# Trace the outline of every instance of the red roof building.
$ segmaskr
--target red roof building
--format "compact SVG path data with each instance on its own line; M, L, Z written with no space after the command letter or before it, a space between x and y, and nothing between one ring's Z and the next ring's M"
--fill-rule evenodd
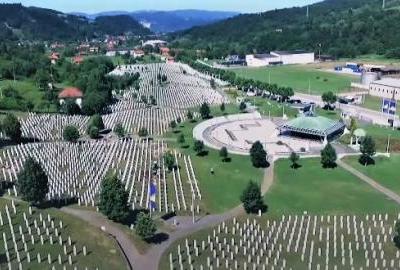
M83 58L83 57L79 55L80 56L75 56L73 59L73 63L78 65L82 63L84 59Z
M83 96L83 94L81 90L77 88L73 87L72 87L65 88L65 89L59 93L58 98L61 99L75 99L82 98Z

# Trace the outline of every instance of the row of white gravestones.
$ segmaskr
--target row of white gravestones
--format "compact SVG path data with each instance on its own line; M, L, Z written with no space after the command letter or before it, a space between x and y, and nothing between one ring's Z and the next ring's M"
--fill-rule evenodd
M168 256L169 269L230 269L287 269L291 268L322 269L393 269L400 268L400 253L393 243L394 225L400 216L392 216L385 214L361 216L310 216L306 215L298 216L282 216L280 220L267 221L265 225L258 224L256 220L239 222L235 219L229 222L220 224L205 238L186 239L183 245L179 244Z
M69 235L63 232L65 226L61 220L57 221L48 214L44 216L41 212L37 213L30 206L27 212L19 207L13 200L10 204L6 204L0 211L0 224L2 241L0 243L4 250L8 269L27 268L32 263L38 263L51 265L55 264L60 265L73 265L78 263L80 256L87 256L88 251L85 245L81 245L73 241Z
M163 141L124 139L111 142L101 141L76 144L64 143L36 143L19 145L5 149L0 155L0 164L2 168L2 174L0 178L12 182L16 182L18 174L23 168L24 163L28 157L32 157L41 164L49 179L49 188L48 199L77 198L79 205L95 205L95 200L100 191L101 183L108 171L115 171L127 190L132 208L147 208L150 200L150 183L157 187L156 199L158 203L157 210L164 212L186 210L192 207L191 203L201 201L201 193L193 165L190 157L175 154L177 168L182 167L168 174L163 157L167 147ZM156 162L159 168L156 175L153 174L153 167ZM171 188L176 192L171 194L166 191ZM17 196L16 188L11 191Z
M139 71L140 77L140 87L138 92L136 92L136 97L139 98L143 95L149 99L150 95L155 98L157 105L162 107L185 108L190 108L198 106L205 102L209 104L218 105L222 103L229 103L229 100L211 87L210 81L199 77L196 72L187 72L188 67L183 67L179 64L150 64L145 66L141 65L136 65L120 66L111 73L115 75L133 74ZM160 84L157 78L161 75L167 75L168 84Z

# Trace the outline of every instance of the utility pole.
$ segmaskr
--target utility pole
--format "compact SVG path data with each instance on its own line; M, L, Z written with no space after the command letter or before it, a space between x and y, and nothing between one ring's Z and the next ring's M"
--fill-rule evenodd
M384 0L382 2L382 9L385 9L386 5L386 1Z
M387 148L387 154L389 154L390 146L390 140L391 136L389 133L388 137Z
M309 18L309 6L307 6L307 8L306 17Z

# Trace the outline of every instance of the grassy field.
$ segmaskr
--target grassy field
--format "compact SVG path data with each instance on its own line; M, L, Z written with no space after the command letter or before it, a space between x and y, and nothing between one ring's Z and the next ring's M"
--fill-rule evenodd
M260 183L263 180L264 170L254 168L251 163L250 158L246 156L242 156L230 155L232 161L228 162L222 162L218 151L211 149L207 149L208 154L204 156L197 156L193 149L193 137L192 133L193 129L198 123L194 123L184 122L176 132L170 132L164 135L164 138L168 138L167 142L169 146L177 149L184 154L191 155L195 173L200 185L200 189L202 193L205 210L211 213L220 213L228 210L240 204L240 195L250 180ZM238 113L237 106L231 105L227 105L225 113ZM176 142L177 137L182 133L185 138L185 143L181 145ZM221 115L219 108L212 108L213 116ZM213 174L209 173L212 167L215 173Z
M104 269L125 269L125 263L120 254L115 242L103 233L86 223L61 212L56 209L50 209L42 210L34 209L33 216L28 216L28 205L19 201L17 204L17 214L11 218L14 225L14 229L17 233L19 227L15 224L25 224L23 217L23 211L27 214L34 232L33 221L35 219L39 222L40 212L47 221L47 213L51 216L57 227L59 221L63 221L63 228L58 230L63 238L64 244L68 246L68 252L72 252L72 248L65 243L69 235L72 241L80 252L77 256L73 256L73 264L82 268L88 267L90 269L94 269L97 267ZM43 246L40 242L39 236L35 235L35 245L28 241L28 249L34 261L29 264L29 269L40 269L51 268L47 261L47 255L49 252L52 256L52 264L58 265L57 260L58 254L62 254L62 258L65 264L68 264L62 248L58 243L58 238L54 238L55 244L51 245L49 239L41 227L45 241ZM23 259L22 264L28 270L27 263L19 236L16 236L20 249L20 253ZM12 242L8 223L0 227L0 231L6 232L10 240L8 244L11 248ZM11 209L11 201L0 199L0 208L3 214L3 218L5 218L4 210L6 203ZM18 268L15 254L12 251L13 264L13 270ZM42 263L38 264L36 258L36 253L40 253L42 258ZM84 244L87 247L88 255L84 256L81 251ZM0 245L0 252L3 254L4 245ZM23 231L28 231L25 227ZM26 239L31 239L26 236L25 234ZM52 228L49 233L52 233Z
M400 154L393 154L390 158L384 157L378 157L374 158L376 165L365 166L361 165L358 161L358 157L348 157L343 160L353 167L375 180L379 183L397 193L400 194L400 179L399 174L397 170L400 165Z
M320 94L327 91L341 92L350 90L350 85L354 78L354 76L337 74L321 71L311 67L295 65L290 65L286 66L269 67L255 68L246 68L232 69L238 75L243 77L262 81L269 82L269 75L271 79L270 83L275 83L281 86L291 87L296 91L305 93Z
M368 95L366 95L364 101L364 103L360 105L361 107L377 111L381 111L382 109L382 98L372 96Z
M47 112L56 112L56 107L52 104L48 104L44 99L44 93L40 91L33 81L28 80L20 81L5 80L1 81L0 80L1 97L0 99L1 109L6 110L26 110L26 103L31 102L34 106L34 111ZM4 90L8 88L13 88L16 92L11 95L13 96L7 96Z
M278 216L284 214L300 214L306 211L312 214L360 214L380 212L384 211L389 212L394 212L400 210L397 205L349 173L340 168L332 169L322 169L319 159L302 159L299 163L303 166L296 170L290 169L290 162L287 160L279 160L275 165L275 182L266 197L270 215Z

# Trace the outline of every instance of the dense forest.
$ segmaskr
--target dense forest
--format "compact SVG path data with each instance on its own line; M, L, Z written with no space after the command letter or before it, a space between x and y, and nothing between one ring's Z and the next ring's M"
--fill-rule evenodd
M264 13L240 15L208 26L198 27L171 35L176 47L204 50L204 57L218 58L231 53L243 54L250 53L261 53L273 50L281 50L304 49L318 52L320 47L323 54L328 54L338 57L351 57L362 54L388 54L392 56L400 56L400 29L398 25L400 18L400 0L386 0L386 6L383 10L381 0L328 0L309 6L307 17L307 7L298 7L269 11Z
M69 15L56 11L47 9L32 7L25 7L19 4L0 4L0 38L10 40L74 40L83 39L101 36L106 34L117 35L129 32L134 35L147 35L152 33L148 29L144 27L131 17L122 15L120 16L98 17L94 21L90 21L86 18L73 15Z

